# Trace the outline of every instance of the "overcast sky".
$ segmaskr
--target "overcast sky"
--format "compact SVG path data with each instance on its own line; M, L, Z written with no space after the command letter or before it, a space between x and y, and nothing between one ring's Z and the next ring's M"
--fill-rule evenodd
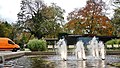
M20 10L20 4L21 0L0 0L0 18L1 18L6 21L6 20L10 22L15 22L17 19L17 14ZM85 6L86 2L86 0L45 0L43 1L49 5L54 2L55 3L63 9L65 9L66 12L65 16L68 15L66 14L72 11L76 8L80 8Z

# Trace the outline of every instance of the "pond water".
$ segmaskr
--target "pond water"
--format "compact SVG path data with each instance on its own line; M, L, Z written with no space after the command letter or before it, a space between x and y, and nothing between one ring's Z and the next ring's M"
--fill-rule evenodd
M84 60L75 60L73 56L68 56L68 60L66 61L61 60L60 61L59 56L56 55L52 56L54 55L42 56L37 55L35 56L25 56L15 59L9 60L11 61L6 61L5 64L7 65L9 64L15 67L12 68L116 68L120 68L120 67L119 67L120 65L117 67L118 66L112 66L113 63L118 63L120 64L120 60L120 56L112 55L107 55L105 59L106 60L94 59L89 59L82 61Z

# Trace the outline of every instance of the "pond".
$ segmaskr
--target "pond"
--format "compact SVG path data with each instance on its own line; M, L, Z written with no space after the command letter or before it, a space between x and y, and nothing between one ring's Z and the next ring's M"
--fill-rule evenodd
M61 60L60 61L59 56L55 55L51 55L45 56L35 55L37 56L25 56L15 59L9 60L11 61L6 61L5 63L6 65L10 64L15 67L12 68L120 68L120 56L112 55L107 55L105 59L106 60L94 59L89 59L82 61L84 60L76 60L75 61L74 56L70 55L72 56L68 56L68 60L66 61Z

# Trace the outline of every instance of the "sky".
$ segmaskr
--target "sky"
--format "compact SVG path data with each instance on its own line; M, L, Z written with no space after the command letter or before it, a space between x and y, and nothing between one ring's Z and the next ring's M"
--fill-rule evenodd
M17 21L17 14L20 10L20 4L21 0L0 0L0 19L13 23ZM54 2L55 4L56 2L56 5L60 6L63 10L64 8L66 12L65 15L65 19L67 15L67 14L72 11L76 8L81 8L85 6L86 4L86 0L44 0L44 2L48 5L49 5Z
M22 0L0 0L0 19L1 17L3 21L4 19L6 22L6 20L10 22L15 22L17 19L17 14L20 10L20 1Z

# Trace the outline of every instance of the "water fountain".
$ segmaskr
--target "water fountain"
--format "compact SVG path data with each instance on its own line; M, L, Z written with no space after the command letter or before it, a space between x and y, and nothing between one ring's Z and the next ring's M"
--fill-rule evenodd
M89 45L87 45L88 51L89 51L89 55L94 58L97 59L99 58L99 51L98 42L96 38L97 37L93 37L91 41L89 41Z
M100 58L104 60L105 58L105 50L104 45L102 41L99 41L99 45L98 43L99 48Z
M83 40L78 40L77 44L76 42L76 47L74 53L75 51L75 58L78 60L82 60L94 58L97 59L105 59L105 54L104 45L102 41L98 42L96 37L93 37L92 40L89 41L89 45L87 45L89 54L90 57L88 57L90 58L86 57L84 45L85 44L81 41ZM62 60L67 60L67 45L65 41L65 38L61 39L60 39L57 44L58 52L58 53L60 56Z
M75 53L75 55L78 60L85 60L86 59L85 50L83 43L80 39L76 44Z
M67 46L64 38L62 39L60 39L57 44L58 52L58 53L60 56L62 60L67 60Z

